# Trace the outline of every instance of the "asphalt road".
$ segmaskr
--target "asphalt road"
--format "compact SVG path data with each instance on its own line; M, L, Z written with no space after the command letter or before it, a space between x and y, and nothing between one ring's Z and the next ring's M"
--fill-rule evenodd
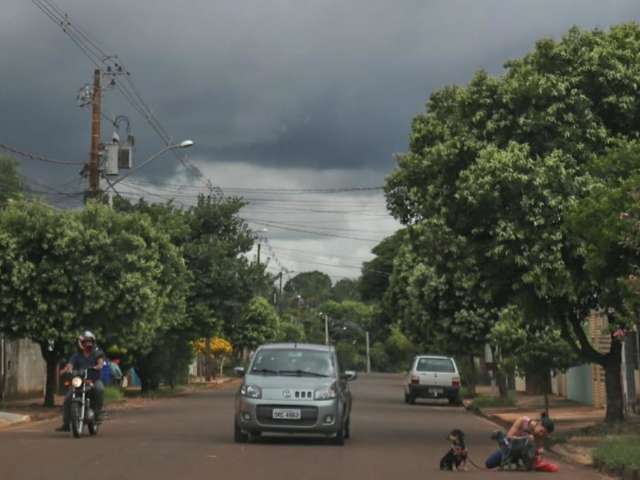
M376 375L353 382L354 404L351 438L344 447L328 445L324 440L295 437L264 438L257 443L237 445L232 441L233 388L201 392L189 396L155 401L144 408L115 412L96 438L73 439L69 434L53 433L53 422L30 425L0 432L0 480L115 479L236 479L297 480L382 479L455 478L460 475L475 479L511 476L522 478L550 475L559 479L598 479L604 477L591 471L563 464L558 474L491 472L471 469L467 472L439 472L437 463L447 449L446 434L455 427L465 430L471 458L480 463L495 446L488 437L494 425L457 407L423 403L411 407L403 402L400 377Z

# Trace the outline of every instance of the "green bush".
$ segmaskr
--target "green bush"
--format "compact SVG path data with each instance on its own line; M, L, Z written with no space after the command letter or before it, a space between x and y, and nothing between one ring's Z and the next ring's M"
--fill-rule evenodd
M494 396L480 396L476 397L473 401L473 406L480 408L508 407L515 406L516 402L514 393L509 391L507 398L503 398Z
M105 387L104 395L104 399L105 403L108 403L120 401L123 397L123 393L119 387L111 386L107 386L109 387Z
M622 436L607 441L595 449L593 453L594 463L612 470L629 470L640 469L640 437L636 436Z

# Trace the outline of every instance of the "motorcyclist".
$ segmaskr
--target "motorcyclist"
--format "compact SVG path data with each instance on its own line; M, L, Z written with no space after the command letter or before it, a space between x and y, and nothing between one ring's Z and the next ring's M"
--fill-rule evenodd
M82 370L89 369L87 378L93 381L93 388L88 394L92 404L95 414L96 422L100 422L104 397L104 385L100 378L102 369L104 364L104 353L97 347L95 335L91 331L86 331L78 337L78 344L80 351L72 355L65 367L61 370L60 374L69 373L75 370ZM65 395L63 411L63 425L56 430L66 432L70 431L71 404L71 399L73 392L70 388Z

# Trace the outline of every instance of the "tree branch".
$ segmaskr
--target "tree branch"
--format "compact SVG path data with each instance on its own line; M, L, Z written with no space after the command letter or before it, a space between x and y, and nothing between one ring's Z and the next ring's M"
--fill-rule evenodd
M579 354L584 358L594 363L604 366L606 359L606 355L599 352L594 348L582 327L581 323L576 316L576 318L571 317L568 319L579 345Z

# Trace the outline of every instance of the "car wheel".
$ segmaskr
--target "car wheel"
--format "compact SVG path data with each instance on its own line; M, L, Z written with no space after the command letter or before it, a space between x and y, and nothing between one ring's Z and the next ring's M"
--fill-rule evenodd
M448 399L450 405L459 406L462 404L459 396L457 396Z
M408 403L411 405L415 405L416 398L415 395L411 394L409 394L408 399Z
M240 427L237 421L238 420L234 421L234 441L237 443L245 443L247 442L249 438L248 434L243 432Z
M404 395L404 399L405 403L409 404L410 396L409 394L405 392Z
M351 437L350 426L350 415L345 426L344 433L344 437L345 439L349 439Z
M251 432L249 435L249 439L251 442L255 442L259 440L262 436L262 432Z

